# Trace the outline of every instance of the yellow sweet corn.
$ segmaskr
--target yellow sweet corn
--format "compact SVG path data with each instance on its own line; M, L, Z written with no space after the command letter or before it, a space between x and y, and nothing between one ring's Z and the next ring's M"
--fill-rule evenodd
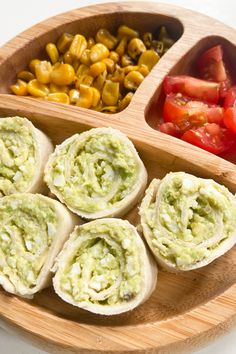
M130 103L133 96L133 93L132 92L128 92L123 99L120 100L118 105L119 109L119 111L121 111L125 109L129 104Z
M16 95L21 96L26 96L28 93L27 87L27 83L24 81L20 79L19 78L15 84L10 86L11 91Z
M102 91L102 89L106 80L107 75L107 71L105 70L104 72L96 77L93 83L93 86L100 91Z
M63 58L64 63L66 63L72 65L74 60L74 57L70 51L69 50L65 52Z
M73 56L77 59L81 59L80 58L83 52L87 47L87 43L86 39L83 35L77 34L73 39L73 40L70 46L69 50Z
M75 72L73 67L69 64L67 64L59 63L59 65L53 68L50 78L51 78L51 82L57 85L69 85L73 83L75 78Z
M151 47L152 39L153 41L153 36L151 32L145 32L142 37L143 43L145 44L146 48L150 48Z
M35 74L35 66L41 62L39 59L34 59L30 61L29 66L30 71L34 74Z
M100 111L100 112L109 113L117 113L118 111L118 106L105 106L101 108Z
M34 79L35 78L34 74L29 71L25 70L20 71L17 75L17 78L22 80L26 82L30 82L29 81Z
M80 76L76 78L75 85L76 88L79 89L80 89L80 86L83 85L87 86L91 86L93 83L94 78L90 75L84 74L86 75L80 75Z
M89 37L88 41L87 42L87 48L90 49L96 44L96 43L93 37Z
M51 63L47 61L41 61L40 63L36 64L35 69L35 73L37 81L43 84L46 84L50 83L51 79L52 67Z
M88 86L84 85L80 85L79 97L76 103L76 107L77 106L85 108L89 108L92 106L93 102L93 97L94 93L92 88Z
M150 71L159 60L160 58L158 54L153 50L147 50L143 52L139 58L138 63L139 66L144 65L146 65Z
M124 71L125 75L129 73L131 71L138 71L139 70L139 66L137 65L129 65L124 67Z
M48 94L45 98L46 100L58 103L69 104L70 104L70 100L68 95L66 93L58 92L56 93L52 93Z
M136 71L131 71L125 76L124 81L124 87L130 90L136 90L141 83L144 79L144 77L140 72Z
M135 38L131 39L128 45L128 53L131 58L135 60L146 50L146 48L142 40L138 38Z
M83 64L88 65L88 66L91 65L90 54L91 50L90 52L90 49L85 49L82 54L80 58L80 62Z
M57 46L58 50L62 53L65 53L69 48L71 44L74 37L74 36L68 33L63 33L60 38L59 38L57 42Z
M151 44L151 45L150 49L154 50L159 56L162 56L164 53L164 46L163 42L155 40L153 40Z
M49 89L47 85L43 84L42 84L35 79L28 82L27 87L29 94L35 97L44 97L48 95L49 93Z
M101 61L99 61L95 63L90 66L90 68L89 72L91 76L96 77L101 74L106 70L106 64L103 62Z
M91 49L90 58L93 63L100 61L108 57L109 55L109 51L107 47L101 43L96 43Z
M138 70L145 78L149 73L150 72L147 66L143 64L139 65L141 66L138 66L137 72Z
M139 37L139 33L131 28L125 25L121 25L118 29L118 36L121 37L125 36L131 38Z
M63 93L68 93L69 91L69 87L65 85L62 86L61 84L60 86L53 83L50 83L49 88L50 93L58 93L56 92Z
M71 89L69 92L70 103L75 104L79 98L79 91L75 89Z
M96 35L96 41L105 45L109 50L114 49L117 43L117 38L112 35L111 34L107 29L102 29L104 28L100 29L99 29Z
M113 73L115 69L115 63L112 59L108 58L106 58L101 61L104 63L105 63L107 70L109 73Z
M125 54L123 55L122 55L121 59L121 63L122 67L133 65L134 65L134 61L133 60L129 55Z
M59 53L57 48L55 44L53 43L48 43L46 46L46 51L52 63L53 64L54 64L58 61L59 57Z
M90 67L84 64L81 64L78 68L76 72L76 76L79 77L79 76L88 74L90 69L88 68Z
M102 95L102 99L105 105L110 106L114 106L117 104L119 96L119 84L118 82L114 82L110 80L106 80L105 84L103 88Z
M91 88L93 92L93 94L92 107L96 107L98 104L100 100L101 96L100 92L96 89L97 88L92 87Z
M121 84L123 83L125 75L124 73L124 69L122 68L117 64L116 63L116 67L115 70L110 79L111 80L114 82L117 82Z
M96 111L101 111L103 107L103 103L101 99L100 99L98 103L95 107L92 107L90 108Z
M118 57L122 57L122 54L123 56L127 48L128 38L126 37L122 37L118 45L115 50L115 52L120 56Z
M114 63L117 63L119 60L119 55L116 51L112 51L109 53L109 57L112 61L113 60Z

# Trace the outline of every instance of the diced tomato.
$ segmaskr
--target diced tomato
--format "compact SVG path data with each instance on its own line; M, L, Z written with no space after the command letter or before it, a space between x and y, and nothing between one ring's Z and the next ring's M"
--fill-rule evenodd
M232 85L230 77L225 64L223 60L223 51L221 45L216 46L211 48L202 54L197 63L199 74L202 79L206 80L220 83L220 96L223 97L225 96L226 92Z
M226 127L232 131L232 132L236 133L236 107L230 107L226 109L224 115L224 120L223 120Z
M179 137L181 136L181 132L178 126L175 124L171 122L165 122L167 123L162 123L159 128L160 131L164 133L175 137Z
M220 87L219 83L210 82L203 80L198 79L190 76L181 75L179 76L166 76L163 83L165 94L174 93L180 93L184 95L188 96L194 99L198 99L212 104L216 104L219 99L219 91Z
M219 154L229 149L235 144L236 136L232 132L225 128L221 127L217 124L213 123L208 123L203 126L197 128L193 128L185 132L181 138L183 140L204 149L210 152L215 154Z
M227 92L224 100L224 108L226 109L230 107L236 107L236 86L231 87Z
M206 122L211 123L217 123L221 125L223 121L223 108L218 106L211 106L204 103L200 101L194 101L187 97L185 97L180 94L169 94L166 98L163 109L163 117L165 122L171 122L179 126L179 128L183 131L190 128L194 126L199 126L205 124Z

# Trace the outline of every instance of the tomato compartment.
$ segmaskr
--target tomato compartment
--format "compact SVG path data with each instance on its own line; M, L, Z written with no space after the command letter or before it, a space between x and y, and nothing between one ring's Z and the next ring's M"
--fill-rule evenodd
M148 124L154 129L191 143L208 151L224 157L225 151L232 149L233 141L236 143L236 67L236 47L226 39L219 36L211 36L201 40L182 57L163 78L162 84L156 91L149 103L145 113L145 118ZM212 124L216 124L220 132L216 137L211 135L215 128L211 129ZM208 124L206 131L208 138L201 141L200 137L205 136L205 129L200 128ZM230 144L225 143L230 136ZM230 107L229 111L225 115L226 109ZM218 143L212 147L214 141Z

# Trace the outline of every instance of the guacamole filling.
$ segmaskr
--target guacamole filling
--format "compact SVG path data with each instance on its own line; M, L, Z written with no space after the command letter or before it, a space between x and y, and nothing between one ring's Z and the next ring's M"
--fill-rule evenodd
M14 193L26 191L33 178L35 173L36 156L36 148L34 139L32 129L29 123L26 119L18 117L11 117L9 118L4 118L0 119L0 197Z
M27 288L31 288L35 286L40 272L43 266L48 253L49 248L55 236L57 225L56 215L54 209L43 200L36 195L24 194L19 194L0 198L0 273L7 277L10 282L14 285L20 283Z
M73 248L73 252L63 263L63 269L60 268L60 287L65 292L77 303L89 303L103 305L115 305L125 303L135 298L141 289L141 267L138 247L132 229L113 223L113 225L104 223L95 225L85 225L76 230L79 240L79 245Z
M80 210L86 212L94 212L104 210L123 200L128 195L132 192L137 181L138 166L133 155L133 151L119 138L110 133L104 134L95 133L82 140L77 135L56 154L51 165L50 177L46 175L46 180L52 180L54 187L59 193L67 205L76 210Z
M163 258L179 267L183 268L201 261L206 258L224 242L234 231L236 227L236 207L235 198L225 187L218 184L212 180L206 180L183 173L171 173L163 179L158 190L157 196L154 197L145 213L147 224L151 231L152 237L152 245L155 251Z

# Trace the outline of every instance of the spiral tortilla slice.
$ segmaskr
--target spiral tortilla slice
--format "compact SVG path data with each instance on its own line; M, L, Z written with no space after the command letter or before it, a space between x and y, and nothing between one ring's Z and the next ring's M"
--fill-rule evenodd
M32 123L25 118L17 117L0 118L0 197L1 197L15 193L23 192L42 193L47 189L43 179L45 165L49 156L53 150L53 145L47 136L42 132L34 127Z
M131 310L146 300L150 296L156 286L157 268L154 261L147 252L143 242L136 230L134 226L127 221L119 219L106 218L92 221L76 228L62 250L57 259L53 281L54 288L57 294L65 301L73 305L87 310L94 313L106 315L112 315L117 314Z
M228 189L212 180L199 178L183 172L168 173L161 181L156 179L152 181L141 204L140 211L142 229L148 244L159 264L171 271L186 271L202 267L210 263L217 258L225 253L235 245L236 241L236 199L234 195L230 193Z
M51 280L52 274L50 271L54 263L55 258L60 251L65 241L69 236L75 225L79 221L77 217L73 215L59 202L38 194L14 194L0 198L0 285L8 292L24 297L31 298L35 293L49 285Z
M61 145L57 146L55 151L50 157L45 170L45 180L49 187L52 193L56 195L60 201L66 204L68 208L80 216L89 219L95 219L105 217L122 216L127 212L137 203L145 189L147 181L147 172L132 143L126 136L119 131L111 128L96 128L73 136L64 141Z

